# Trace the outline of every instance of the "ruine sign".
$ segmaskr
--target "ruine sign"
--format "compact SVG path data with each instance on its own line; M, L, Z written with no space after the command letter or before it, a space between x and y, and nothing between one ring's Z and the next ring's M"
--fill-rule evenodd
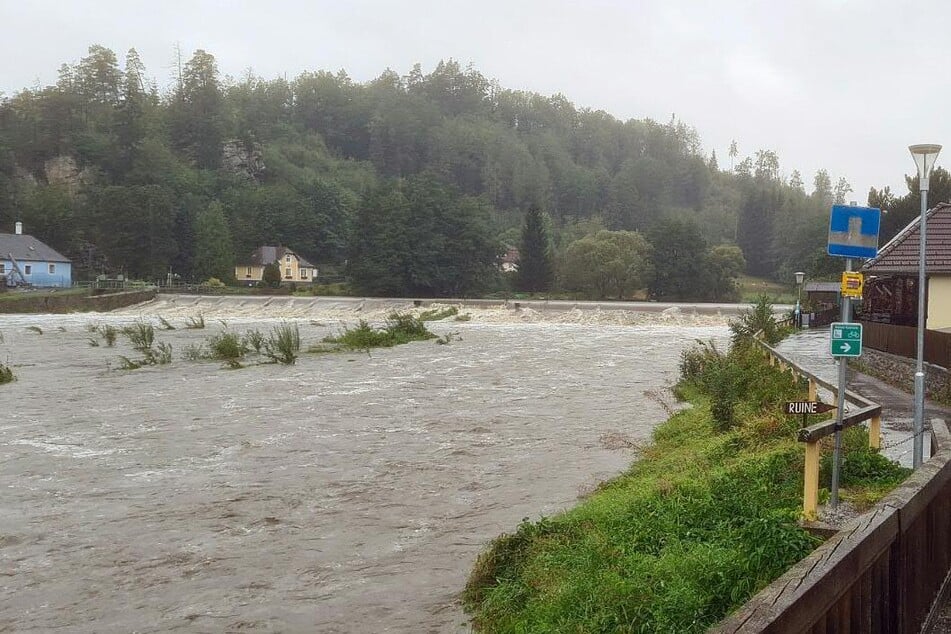
M785 402L785 414L789 415L800 414L815 414L824 413L836 409L836 406L814 401L798 401L794 402Z

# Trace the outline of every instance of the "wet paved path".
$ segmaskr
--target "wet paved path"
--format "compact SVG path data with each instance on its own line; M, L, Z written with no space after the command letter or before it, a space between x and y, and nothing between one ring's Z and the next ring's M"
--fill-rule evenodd
M848 374L848 388L883 406L882 418L883 454L909 468L912 464L914 404L912 395L875 378L849 369ZM822 378L833 383L837 380L837 370L835 362L829 354L828 329L801 332L781 342L776 348L793 360ZM927 399L925 413L925 427L930 430L930 421L935 418L951 419L951 410ZM930 434L926 433L924 437L925 456L930 455ZM820 397L827 402L834 402L831 393L820 390Z

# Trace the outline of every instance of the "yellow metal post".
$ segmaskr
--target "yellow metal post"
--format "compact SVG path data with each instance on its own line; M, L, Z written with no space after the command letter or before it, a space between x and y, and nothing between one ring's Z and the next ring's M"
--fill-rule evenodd
M808 381L808 401L815 401L817 398L817 385L816 381L810 378Z
M876 449L880 449L881 431L881 416L876 416L871 418L869 426L869 446Z
M806 443L805 451L804 482L803 515L806 520L815 520L817 516L819 469L820 459L819 444L817 441Z

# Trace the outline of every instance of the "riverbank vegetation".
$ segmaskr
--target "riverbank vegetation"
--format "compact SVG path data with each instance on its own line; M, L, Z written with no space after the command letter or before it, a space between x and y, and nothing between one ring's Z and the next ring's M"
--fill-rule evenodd
M733 610L814 548L820 541L796 524L801 509L803 449L796 439L799 420L782 415L782 402L804 398L804 388L764 359L746 340L740 340L725 354L709 343L684 353L676 394L691 405L655 429L653 441L625 474L607 483L576 507L556 516L522 523L514 533L501 536L477 559L463 597L477 627L485 632L580 631L701 632ZM858 427L846 434L846 457L843 469L844 498L870 502L908 475L905 471L867 448L867 435Z

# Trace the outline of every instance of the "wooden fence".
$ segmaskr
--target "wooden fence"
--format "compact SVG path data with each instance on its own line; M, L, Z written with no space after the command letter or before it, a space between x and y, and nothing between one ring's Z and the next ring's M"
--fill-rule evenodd
M917 327L904 326L866 321L863 321L863 346L885 352L908 358L915 359L917 354L916 343ZM932 330L926 330L924 345L924 360L928 363L945 368L951 368L951 334Z
M867 513L857 518L710 631L722 634L762 632L779 633L806 632L817 634L846 633L893 633L910 634L922 631L933 617L936 598L943 596L951 564L951 434L944 422L935 420L932 431L932 457L903 483Z

